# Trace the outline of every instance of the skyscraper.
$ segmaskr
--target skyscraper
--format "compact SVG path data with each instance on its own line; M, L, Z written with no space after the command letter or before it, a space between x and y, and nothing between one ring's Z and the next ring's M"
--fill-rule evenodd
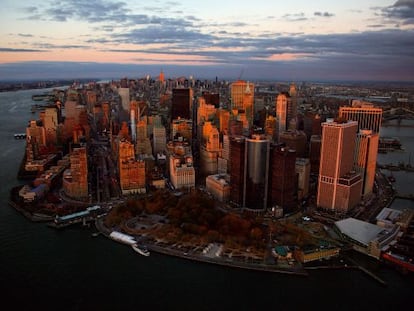
M340 107L339 113L339 117L347 120L358 121L358 130L363 129L367 129L371 130L375 133L379 133L381 125L382 117L382 108L374 107L372 103L356 100L352 100L352 107Z
M254 84L252 83L241 80L239 80L231 84L231 110L237 110L241 114L245 114L247 120L250 128L253 123L253 115L254 93Z
M373 189L377 156L378 151L379 135L378 133L374 133L370 130L361 130L357 135L356 144L356 148L354 164L356 171L360 172L362 176L363 180L362 194L364 197L371 194Z
M346 121L342 119L335 120L329 119L326 123L322 123L322 136L321 155L319 175L319 183L317 197L317 205L323 208L333 210L340 212L346 212L360 202L362 187L362 180L360 174L353 170L353 159L354 155L356 134L358 125L356 121Z
M270 163L270 185L271 189L269 206L273 207L277 205L281 207L285 210L288 210L294 207L295 197L296 172L295 168L296 162L296 154L295 150L279 145L276 144L272 145Z
M276 115L278 124L277 129L277 136L278 142L281 134L285 131L286 131L288 122L288 108L290 104L291 99L289 94L284 92L279 94L278 95L276 99Z
M172 91L172 99L171 118L172 120L180 118L185 119L192 119L191 108L192 110L192 90L189 88L174 88Z
M359 132L357 136L356 147L354 158L354 165L355 170L361 173L363 180L363 188L362 193L364 197L371 194L372 192L375 176L376 163L378 150L379 132L382 120L382 108L375 107L372 103L356 100L352 100L352 107L340 107L339 113L339 117L348 120L358 121L358 128Z

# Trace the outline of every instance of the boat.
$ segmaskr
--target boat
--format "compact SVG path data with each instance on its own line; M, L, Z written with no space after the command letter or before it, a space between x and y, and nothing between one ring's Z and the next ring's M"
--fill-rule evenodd
M148 257L150 254L150 253L146 247L144 246L139 247L137 244L132 244L131 246L133 249L135 251L141 255Z
M414 263L412 259L405 256L403 256L389 251L387 252L382 254L382 258L399 266L408 271L414 272Z
M15 135L14 133L14 138L17 139L25 139L26 137L26 133L16 133Z

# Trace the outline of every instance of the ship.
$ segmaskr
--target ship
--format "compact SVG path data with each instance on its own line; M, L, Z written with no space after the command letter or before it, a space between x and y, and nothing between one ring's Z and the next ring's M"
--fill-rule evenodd
M129 245L133 245L136 244L135 238L134 237L117 231L114 231L110 233L109 237L114 240L121 243Z
M414 264L413 259L402 255L389 251L382 254L382 258L400 267L404 270L407 271L414 272Z
M133 249L135 251L141 255L148 257L150 254L150 253L146 247L144 246L139 247L137 244L132 244L131 246Z

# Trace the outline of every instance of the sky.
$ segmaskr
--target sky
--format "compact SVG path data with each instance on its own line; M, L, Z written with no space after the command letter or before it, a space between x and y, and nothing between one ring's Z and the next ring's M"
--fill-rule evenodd
M162 69L166 77L191 76L198 78L242 79L298 81L311 80L327 80L414 81L414 0L351 0L343 1L321 0L272 0L239 1L227 0L191 1L183 0L179 1L65 0L0 0L0 79L97 78L139 77L148 75L157 76Z

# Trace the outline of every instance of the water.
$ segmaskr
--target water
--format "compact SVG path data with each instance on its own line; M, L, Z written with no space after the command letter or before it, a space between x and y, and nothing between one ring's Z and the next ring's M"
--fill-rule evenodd
M31 95L45 90L14 92L0 93L0 137L2 145L0 152L0 178L1 182L0 197L0 269L1 303L11 305L16 310L36 309L50 310L138 310L146 307L155 310L235 310L262 310L266 308L286 310L317 306L321 309L353 310L372 309L398 309L408 305L414 289L414 277L401 275L392 268L375 264L376 273L389 284L385 288L361 272L354 270L311 271L308 278L242 270L198 263L153 253L150 257L138 256L132 249L101 237L91 237L92 229L74 227L58 231L27 220L8 205L7 200L9 188L19 183L16 174L24 149L24 141L15 140L12 134L23 132L28 121L36 115L30 114ZM402 204L412 205L411 201L401 200ZM401 136L411 129L401 129Z

